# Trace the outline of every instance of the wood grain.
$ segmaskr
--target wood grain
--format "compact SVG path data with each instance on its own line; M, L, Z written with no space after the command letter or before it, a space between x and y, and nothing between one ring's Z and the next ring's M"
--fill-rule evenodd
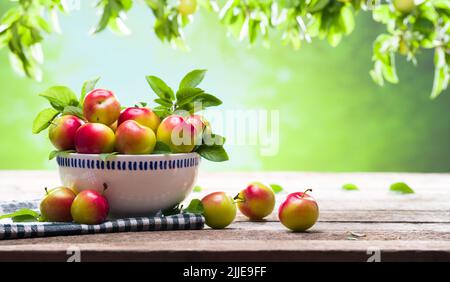
M15 260L67 260L67 247L79 247L82 253L82 260L177 261L211 261L325 261L335 260L344 261L367 261L369 249L380 249L382 261L450 261L450 174L361 173L302 173L288 172L252 173L213 173L201 172L198 183L205 189L200 193L192 193L191 198L199 198L212 191L222 190L232 194L236 193L248 183L255 180L282 185L287 191L277 195L277 203L281 202L288 192L301 191L311 187L321 209L319 221L308 233L295 233L288 231L279 223L275 212L264 221L250 222L240 214L230 228L223 230L215 230L160 232L121 233L0 241L0 261ZM0 171L0 200L25 200L41 198L43 186L59 186L58 174L53 171ZM417 192L412 195L399 195L389 191L389 185L398 181L405 181ZM361 191L344 191L339 187L348 182L357 184ZM362 237L354 237L351 233L356 233Z

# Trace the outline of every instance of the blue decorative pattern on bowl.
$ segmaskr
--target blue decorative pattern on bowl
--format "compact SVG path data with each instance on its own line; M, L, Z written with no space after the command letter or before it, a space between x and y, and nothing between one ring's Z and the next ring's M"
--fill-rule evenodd
M126 161L94 160L76 159L72 157L64 157L58 156L56 160L59 166L64 167L96 169L116 170L161 170L181 168L186 168L200 165L198 158L187 158L174 160L146 161Z

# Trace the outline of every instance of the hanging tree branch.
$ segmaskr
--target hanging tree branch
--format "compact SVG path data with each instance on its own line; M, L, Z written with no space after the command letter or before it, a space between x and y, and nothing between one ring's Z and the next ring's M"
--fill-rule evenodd
M209 11L217 14L220 22L226 26L231 34L239 40L247 40L251 44L261 41L265 46L269 46L269 34L276 29L282 32L282 42L298 50L304 42L310 42L315 38L327 40L332 47L338 45L344 37L352 33L355 27L355 15L361 11L371 12L375 21L385 25L387 32L378 36L373 45L373 59L374 65L369 74L377 84L383 85L385 81L392 83L398 83L395 61L397 55L404 56L415 65L417 54L426 49L434 49L435 75L431 97L435 98L447 88L450 80L450 1L446 0L230 0L226 1L206 0L180 0L176 1L158 0L134 0L143 1L150 10L155 19L153 28L156 35L161 41L170 43L174 48L187 49L182 29L191 22L199 4ZM44 35L58 30L56 11L67 12L67 0L16 0L17 5L6 12L0 22L0 48L9 47L11 64L16 71L38 80L42 77L39 66L43 60L41 45ZM98 0L96 7L101 11L99 22L93 29L94 34L108 28L116 33L127 34L131 31L125 26L126 14L133 6L133 0Z

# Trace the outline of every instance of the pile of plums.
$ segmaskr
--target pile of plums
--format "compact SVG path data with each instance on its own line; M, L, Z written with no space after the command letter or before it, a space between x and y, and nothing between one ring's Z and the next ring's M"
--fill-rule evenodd
M111 90L95 89L86 95L83 106L83 118L72 115L64 115L54 120L49 129L49 138L54 146L60 151L74 150L83 154L95 154L110 153L116 151L122 154L149 154L153 152L157 141L163 142L175 153L187 153L192 151L208 124L201 115L193 115L186 117L173 114L160 121L160 117L147 107L130 107L122 110L119 102Z

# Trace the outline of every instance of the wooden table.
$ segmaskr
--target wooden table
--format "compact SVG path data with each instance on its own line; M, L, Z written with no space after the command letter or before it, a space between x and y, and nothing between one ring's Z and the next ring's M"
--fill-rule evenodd
M389 261L403 260L412 261L450 261L450 174L361 173L338 173L257 172L251 173L200 173L198 184L205 188L201 193L193 193L191 197L198 198L212 191L222 190L235 194L249 182L254 180L281 185L290 192L312 188L321 210L319 221L308 233L293 233L285 229L278 221L275 213L263 222L250 222L240 215L230 227L224 230L213 230L158 232L121 233L0 241L0 260L26 260L37 261L54 260L65 261L67 257L66 250L71 247L80 248L82 260L175 261L360 261L374 260ZM45 186L57 186L59 182L56 171L0 171L0 201L37 199L41 197ZM405 181L417 192L411 195L399 195L389 191L390 184L399 181ZM339 187L348 182L355 183L360 187L360 191L344 191ZM287 193L277 194L278 205Z

